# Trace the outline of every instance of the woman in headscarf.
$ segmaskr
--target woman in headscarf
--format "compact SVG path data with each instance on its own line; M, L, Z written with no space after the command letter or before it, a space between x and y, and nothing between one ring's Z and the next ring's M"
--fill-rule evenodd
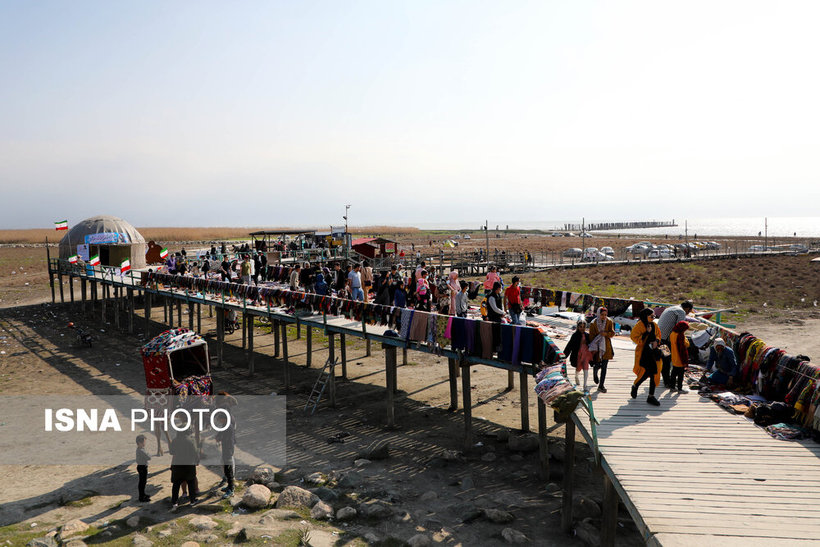
M639 319L631 332L631 340L636 344L635 355L635 361L633 372L637 375L631 389L631 397L636 399L639 386L648 378L650 381L649 395L647 401L650 405L660 406L660 402L655 398L654 393L660 379L660 372L662 367L658 347L660 336L660 329L654 321L654 311L647 307L640 312Z
M689 343L685 335L685 331L690 327L687 321L679 321L673 328L670 334L671 358L672 369L670 376L671 387L679 392L683 392L683 378L685 369L688 363L688 351Z
M447 285L449 290L449 315L457 315L456 304L457 296L462 291L458 279L458 274L457 270L453 270L449 273L449 277Z
M317 295L321 295L326 296L328 293L328 286L325 280L323 273L318 273L315 279L314 290Z
M608 392L604 385L607 372L608 361L613 358L614 354L611 342L611 338L615 335L614 322L608 318L608 311L606 307L600 306L597 311L596 318L590 323L589 333L591 340L591 349L594 357L593 368L593 380L598 386L598 391L604 393Z

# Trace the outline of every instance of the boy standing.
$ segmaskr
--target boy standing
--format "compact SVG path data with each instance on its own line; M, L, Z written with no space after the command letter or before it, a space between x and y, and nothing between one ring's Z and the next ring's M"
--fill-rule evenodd
M145 451L146 437L141 434L136 437L136 460L138 476L138 501L143 502L150 502L150 497L145 494L145 489L147 482L147 466L151 456Z

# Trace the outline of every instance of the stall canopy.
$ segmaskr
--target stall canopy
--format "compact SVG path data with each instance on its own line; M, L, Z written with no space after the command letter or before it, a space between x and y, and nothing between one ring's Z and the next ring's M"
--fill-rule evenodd
M86 219L72 226L59 243L59 254L61 259L65 260L74 255L78 255L82 260L87 261L95 255L99 255L100 263L105 266L120 266L124 260L129 259L131 268L140 268L145 266L146 243L142 235L128 222L118 217L103 215Z
M192 378L209 377L209 365L207 343L203 337L188 329L182 328L165 331L153 339L141 348L146 380L146 385L149 390L169 389L183 383Z
M395 255L397 242L379 237L369 237L356 239L352 241L352 246L353 250L362 255L369 258L386 257Z

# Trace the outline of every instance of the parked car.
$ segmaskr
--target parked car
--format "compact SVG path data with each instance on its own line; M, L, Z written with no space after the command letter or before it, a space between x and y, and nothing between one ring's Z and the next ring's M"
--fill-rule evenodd
M562 253L564 257L571 258L580 258L583 254L583 250L579 248L568 248Z
M552 237L563 237L563 233L559 232L553 232L549 235Z
M610 256L614 256L614 250L613 248L609 246L605 246L600 249L601 252L605 254Z
M765 246L761 245L753 245L748 248L748 251L753 252L762 252L766 250Z

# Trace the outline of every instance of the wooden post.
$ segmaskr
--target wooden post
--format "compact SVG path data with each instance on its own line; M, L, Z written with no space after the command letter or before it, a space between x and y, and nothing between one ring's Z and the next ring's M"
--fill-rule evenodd
M128 316L128 330L129 334L134 334L134 324L135 306L133 289L128 287L127 292Z
M536 397L537 401L538 417L539 449L539 454L540 474L542 479L549 480L549 452L547 426L547 418L546 405L540 397Z
M177 307L177 326L180 327L182 326L182 303L181 299L176 301Z
M457 381L456 370L458 366L454 358L448 358L449 388L450 386L450 405L448 409L450 411L455 411L458 407L458 402Z
M280 349L280 321L276 320L273 323L272 331L274 335L274 358L278 358L280 352L279 347Z
M340 339L341 364L342 368L342 378L346 380L347 378L347 372L346 349L346 335L342 333L339 337Z
M470 449L472 446L473 435L472 437L472 410L471 395L470 372L470 367L469 363L464 363L462 366L462 387L464 422L465 429L464 444L465 450Z
M194 304L190 302L188 302L188 325L189 330L194 331Z
M310 367L312 363L312 336L313 328L309 324L306 328L306 338L307 338L306 342L307 347L306 360L306 368Z
M146 336L150 336L150 331L151 309L151 294L147 290L144 294L144 304L145 324L145 328Z
M528 383L526 371L522 370L519 374L520 382L520 393L521 415L521 430L525 432L530 432L529 420L528 393Z
M64 303L64 289L63 285L62 268L58 262L58 278L60 294L61 299L61 303Z
M246 349L246 338L247 326L246 315L243 310L242 317L242 323L241 321L242 329L242 350Z
M508 385L506 390L511 392L514 388L514 373L511 369L508 372Z
M284 383L285 391L289 390L290 377L289 364L288 352L287 333L287 322L281 322L282 328L282 356L284 371Z
M249 325L247 334L248 340L248 367L250 376L253 376L255 370L254 353L254 329L253 318L251 315L251 320Z
M106 320L106 312L107 286L103 283L101 283L101 319L104 324Z
M168 317L169 316L168 311L168 302L167 298L163 296L163 313L164 311L163 318L163 323L164 323L170 327L171 326Z
M85 314L87 311L86 288L87 281L84 277L80 279L81 291L82 310Z
M617 522L619 497L614 485L608 475L604 472L604 496L602 512L601 545L604 547L609 547L614 546L617 527Z
M116 327L118 331L120 328L120 292L120 288L112 284L114 295L114 303L113 307L115 328Z
M202 320L201 311L201 303L197 303L196 305L197 327L197 331L198 333L202 333L202 325L201 318Z
M407 348L403 348L402 359L402 365L405 366L408 364L408 358L407 360L408 355L408 351Z
M75 302L74 293L74 288L73 281L74 277L73 274L69 273L69 287L70 301L72 304Z
M366 357L371 357L371 341L372 340L368 339L366 341Z
M50 284L52 299L52 303L56 303L55 293L54 280L54 270L52 269L52 265L49 258L48 262L49 284ZM47 251L48 253L48 246Z
M329 403L331 407L336 407L335 370L334 369L330 374L328 379L329 399L330 399ZM331 332L327 332L328 342L328 352L329 350L328 358L331 363L335 362L335 335Z
M575 441L575 424L571 416L566 423L565 440L564 468L563 485L562 518L562 530L566 533L571 532L573 520L572 510L573 502L573 483L574 463Z
M301 322L297 316L296 321L296 340L301 339Z
M394 390L396 385L397 351L395 346L385 346L386 382L386 398L387 424L388 428L395 428Z
M224 314L224 310L221 308L217 308L217 358L218 366L222 367L224 362L223 359L224 333L224 323L225 319Z

